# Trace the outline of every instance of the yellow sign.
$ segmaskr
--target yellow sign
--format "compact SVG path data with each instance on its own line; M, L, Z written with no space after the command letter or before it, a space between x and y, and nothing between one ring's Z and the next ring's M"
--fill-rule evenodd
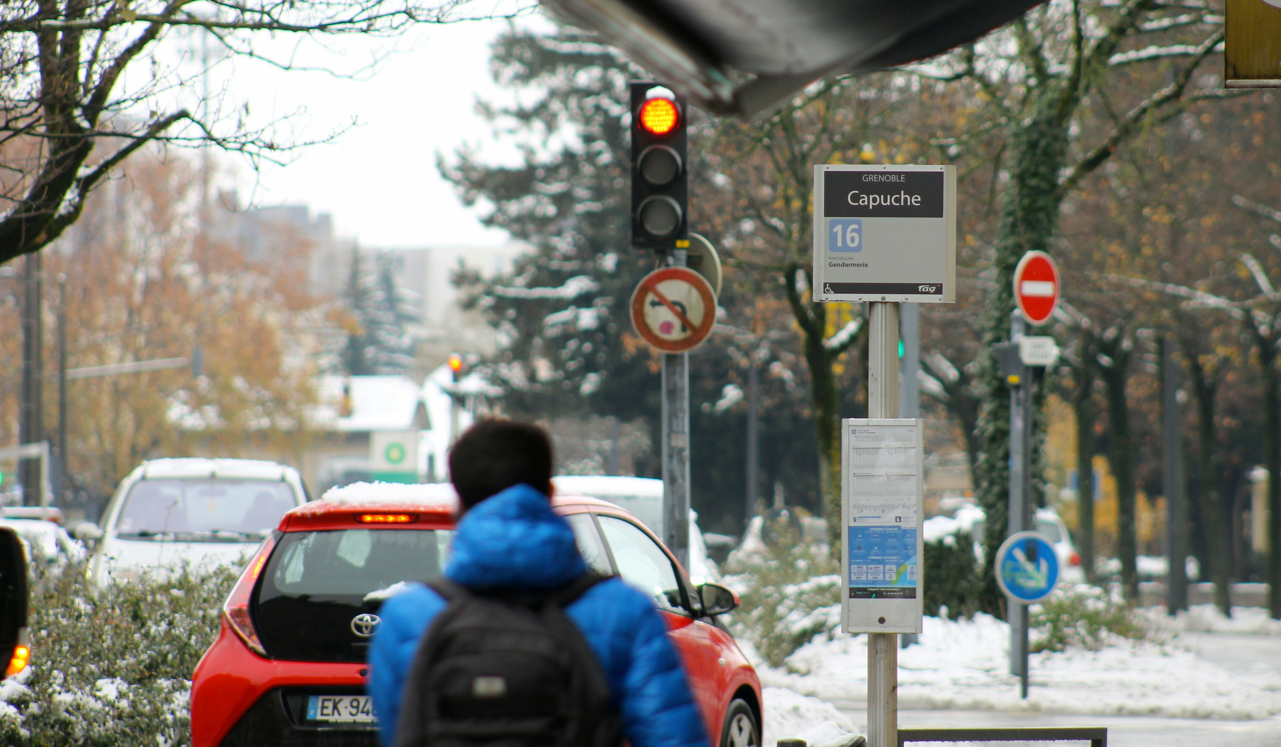
M1281 0L1227 0L1226 10L1225 67L1225 88L1248 88L1281 87Z

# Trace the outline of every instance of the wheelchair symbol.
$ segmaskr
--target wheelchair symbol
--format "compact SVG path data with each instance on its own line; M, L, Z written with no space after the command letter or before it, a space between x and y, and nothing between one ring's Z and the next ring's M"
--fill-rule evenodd
M825 284L824 292L828 294L832 294L833 292L831 288L830 284Z

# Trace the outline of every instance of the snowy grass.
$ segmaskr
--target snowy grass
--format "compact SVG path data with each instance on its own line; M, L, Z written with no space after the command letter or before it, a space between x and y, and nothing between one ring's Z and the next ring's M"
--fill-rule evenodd
M68 571L37 586L32 596L29 623L32 640L32 665L28 671L0 687L0 744L16 747L155 745L164 747L190 744L188 709L191 675L200 657L216 637L220 607L239 571L225 566L198 574L183 569L162 579L149 579L114 585L95 594L86 585L82 570L71 566Z
M1008 673L1009 628L1003 621L980 613L971 620L950 621L927 616L920 644L899 651L899 707L905 709L951 709L1047 712L1086 715L1128 715L1212 719L1264 719L1281 713L1281 677L1265 674L1242 676L1203 660L1170 641L1114 639L1098 651L1074 648L1061 652L1044 652L1030 656L1031 685L1028 700L1020 700L1018 680ZM763 684L827 700L866 700L867 647L865 638L839 635L831 640L818 638L789 656L781 668L758 667Z

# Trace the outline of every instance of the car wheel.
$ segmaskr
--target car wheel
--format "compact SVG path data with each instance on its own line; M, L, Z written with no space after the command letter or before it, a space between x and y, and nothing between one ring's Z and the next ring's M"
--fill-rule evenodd
M720 742L720 747L761 747L760 726L752 709L744 700L736 698L731 703L727 711Z

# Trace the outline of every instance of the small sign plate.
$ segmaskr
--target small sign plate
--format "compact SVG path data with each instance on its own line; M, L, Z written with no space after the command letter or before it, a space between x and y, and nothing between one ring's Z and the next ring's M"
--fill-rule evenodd
M1059 359L1060 351L1053 337L1047 336L1025 336L1018 338L1020 360L1024 365L1045 367L1052 366Z

